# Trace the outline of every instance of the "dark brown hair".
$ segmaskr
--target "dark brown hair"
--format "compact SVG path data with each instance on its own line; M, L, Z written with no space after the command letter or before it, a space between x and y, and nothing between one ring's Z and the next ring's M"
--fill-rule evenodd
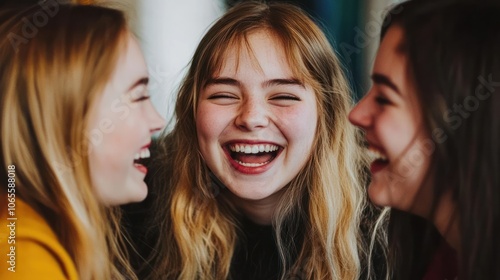
M500 279L500 242L495 240L500 234L500 150L498 146L500 139L500 82L494 82L500 79L500 5L486 1L479 3L468 1L409 1L394 7L399 13L388 13L381 35L383 37L391 26L397 25L404 30L404 51L408 58L408 74L416 86L419 101L424 118L424 124L430 135L440 135L434 138L435 150L432 156L432 175L435 196L433 210L441 194L451 190L457 207L460 223L459 227L460 235L459 279ZM432 224L424 219L396 210L391 210L389 225L389 260L393 273L393 279L421 279L441 238Z

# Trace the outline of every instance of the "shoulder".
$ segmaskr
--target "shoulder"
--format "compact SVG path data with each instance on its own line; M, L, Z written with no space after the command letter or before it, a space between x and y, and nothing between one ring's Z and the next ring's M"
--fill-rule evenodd
M43 279L78 279L76 268L68 253L60 243L57 237L46 221L33 209L21 200L16 198L15 207L15 219L8 219L7 211L2 211L0 223L1 228L0 233L0 246L2 253L2 267L0 270L0 279L28 279L32 278Z

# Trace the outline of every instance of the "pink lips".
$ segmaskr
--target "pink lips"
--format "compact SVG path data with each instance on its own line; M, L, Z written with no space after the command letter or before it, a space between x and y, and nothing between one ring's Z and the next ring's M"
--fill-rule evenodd
M145 174L147 174L148 170L145 166L139 163L135 163L134 161L134 167L142 173ZM151 144L151 142L149 142L149 143L141 147L141 150L147 148L149 148Z
M373 175L374 174L385 168L388 164L388 162L380 160L376 160L372 162L370 166L370 171Z
M235 140L227 142L223 145L223 149L229 161L234 168L241 173L246 174L253 175L263 173L271 168L274 161L281 153L283 149L282 146L272 142L257 141L251 140ZM275 157L267 163L261 166L256 167L246 166L242 165L231 156L231 152L228 147L234 144L238 144L261 145L274 145L280 147Z
M145 166L140 164L134 163L134 167L141 172L145 174L147 174L147 170L148 171L146 167Z
M389 165L389 161L387 160L377 159L373 161L370 166L370 172L373 174L371 175L375 174L383 169ZM384 149L376 145L369 141L368 142L368 149L374 150L380 152L378 153L384 154Z

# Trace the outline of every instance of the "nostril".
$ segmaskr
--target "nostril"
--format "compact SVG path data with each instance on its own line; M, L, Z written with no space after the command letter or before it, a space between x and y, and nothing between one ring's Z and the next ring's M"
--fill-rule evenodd
M235 122L236 126L242 128L250 130L258 128L266 127L269 123L268 117L265 115L248 115L244 116L240 116L235 119Z
M265 100L261 100L257 98L253 97L246 100L241 106L235 120L235 125L241 129L250 130L267 126L269 123L269 117L270 113L267 109L265 102Z

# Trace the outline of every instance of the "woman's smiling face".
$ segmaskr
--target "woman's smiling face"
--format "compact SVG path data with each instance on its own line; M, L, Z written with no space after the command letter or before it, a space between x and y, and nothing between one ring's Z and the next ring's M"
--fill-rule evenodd
M92 181L102 202L107 205L116 205L141 201L146 197L148 189L143 180L147 172L147 168L136 161L140 158L146 158L150 156L149 147L153 133L163 128L165 121L157 112L150 101L147 89L148 75L146 64L138 43L132 35L128 34L126 49L120 54L115 70L111 78L105 86L104 90L90 114L88 133L91 137L91 150L89 157Z
M280 42L270 32L260 30L248 35L249 49L233 47L228 51L220 71L213 76L201 91L197 109L196 120L199 147L206 164L234 195L240 198L253 201L267 199L271 199L298 174L310 157L317 125L317 108L315 94L310 86L302 83L293 73Z
M425 180L430 163L430 156L434 149L433 143L423 124L423 119L415 88L408 74L406 55L402 49L404 31L398 25L389 28L381 43L375 62L372 75L373 85L366 95L349 114L349 121L365 131L368 145L368 152L373 159L370 168L372 175L371 182L368 190L370 199L379 206L388 206L425 216L431 203L432 192Z

